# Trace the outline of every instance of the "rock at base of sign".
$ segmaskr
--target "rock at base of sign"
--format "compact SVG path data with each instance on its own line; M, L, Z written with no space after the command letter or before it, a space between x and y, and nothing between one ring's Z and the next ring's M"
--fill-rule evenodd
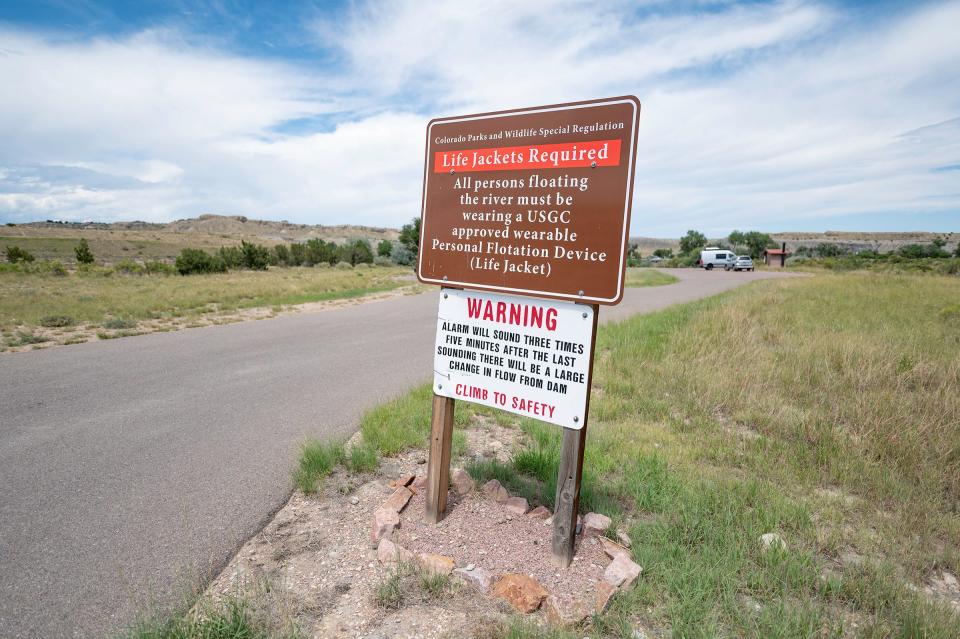
M624 531L618 529L616 533L617 539L624 547L629 548L632 546L632 541L629 535Z
M529 508L527 500L521 497L509 497L503 504L506 510L517 515L522 515L526 514Z
M608 608L613 596L618 590L618 588L605 581L599 581L596 586L595 597L594 614L600 615L604 613Z
M406 563L410 563L413 559L413 554L409 551L391 541L388 537L381 539L377 548L377 557L381 564L390 564L399 562Z
M427 573L444 576L449 574L454 570L456 563L452 558L434 553L422 553L417 556L417 561Z
M590 512L586 514L583 519L584 530L588 533L602 533L608 529L612 524L612 520L607 516L597 513Z
M604 573L604 581L615 587L629 588L641 574L642 568L634 562L625 554L618 554L607 567Z
M413 494L409 489L404 486L399 486L381 506L382 509L392 510L398 513L402 511L413 495Z
M543 608L547 621L551 624L557 626L573 626L583 621L590 613L590 609L586 602L578 598L572 597L565 597L561 598L551 594L545 600L543 604Z
M427 478L424 474L424 476L417 476L414 480L409 486L409 490L415 494L418 494L426 490L427 482Z
M492 479L482 486L482 488L485 494L499 503L505 503L510 497L509 492L503 487L499 481L495 479Z
M603 536L599 536L598 538L603 549L606 555L613 559L620 555L624 555L628 558L632 557L630 551L625 547Z
M545 520L551 518L551 514L550 510L545 507L541 505L528 512L526 516L536 519Z
M526 575L511 573L507 573L494 586L492 590L493 595L504 600L517 610L523 613L531 613L537 610L549 594L538 581Z
M454 569L454 573L463 581L471 585L484 594L488 594L494 581L494 575L480 567L469 565L467 567Z
M473 478L464 470L459 468L454 470L451 475L451 482L456 493L460 496L465 496L474 490L475 484Z
M399 512L388 508L378 508L374 513L371 534L371 540L375 545L379 543L381 539L390 535L400 525Z
M416 475L408 474L406 475L402 475L396 479L389 481L387 485L391 488L395 489L399 487L404 487L409 486L414 479Z

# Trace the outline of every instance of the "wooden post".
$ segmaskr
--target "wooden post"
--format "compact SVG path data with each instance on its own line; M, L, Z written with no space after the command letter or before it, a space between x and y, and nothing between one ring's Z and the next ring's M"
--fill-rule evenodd
M554 525L552 544L552 554L554 563L562 568L567 568L573 560L584 454L590 402L595 345L599 314L599 305L593 305L593 320L590 358L587 383L587 394L582 428L576 429L564 428L557 480L553 521Z
M434 394L432 412L431 440L428 467L426 501L426 520L431 523L438 523L445 517L450 473L450 466L455 400Z

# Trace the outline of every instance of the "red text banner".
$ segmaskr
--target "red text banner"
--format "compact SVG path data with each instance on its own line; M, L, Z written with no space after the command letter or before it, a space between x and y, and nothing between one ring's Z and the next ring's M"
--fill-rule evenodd
M466 150L440 151L435 153L434 173L531 169L552 169L619 166L620 162L621 139L586 142L486 148Z

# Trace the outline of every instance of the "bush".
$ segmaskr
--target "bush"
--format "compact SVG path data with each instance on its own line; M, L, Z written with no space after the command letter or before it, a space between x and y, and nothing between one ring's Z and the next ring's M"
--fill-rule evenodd
M306 247L304 244L296 243L289 246L289 265L294 266L299 266L305 264L306 260Z
M72 317L63 315L53 315L51 316L46 316L41 318L39 322L41 326L49 328L66 327L74 325L75 321Z
M91 251L88 242L85 238L81 238L75 249L75 253L77 264L92 264L95 260L94 256Z
M7 259L10 263L33 262L36 258L26 250L16 246L6 246L6 255Z
M335 268L339 270L348 270L353 268L353 265L348 262L342 261L337 263L336 262Z
M64 277L68 275L67 271L62 263L56 260L52 260L44 263L43 265L48 273L52 275L60 277Z
M362 239L358 239L347 243L340 247L338 252L340 261L347 262L353 265L364 263L368 264L373 262L373 254L367 241Z
M252 243L242 241L240 249L242 256L242 267L254 270L267 270L271 260L271 251L267 247Z
M132 259L126 258L113 265L113 272L126 275L142 275L146 272L143 266ZM90 262L84 262L88 264Z
M138 323L134 320L119 318L112 318L102 323L103 328L120 330L121 329L131 329L136 327Z
M200 249L184 248L176 259L176 269L182 275L187 275L199 273L216 273L225 272L228 268L220 256L211 255Z
M177 272L174 266L157 260L152 260L145 262L144 269L147 274L154 274L171 275Z
M388 267L394 265L393 261L388 257L384 257L379 255L374 258L374 265L382 267Z
M412 265L416 260L416 254L402 244L395 244L391 252L390 259L396 264L406 266Z
M237 269L241 267L243 262L243 255L241 249L238 247L232 246L230 247L221 247L218 251L217 255L227 269Z
M381 240L377 246L377 257L388 257L391 255L393 248L393 243L388 240Z
M291 257L290 250L286 245L280 244L273 247L275 263L285 266L291 266Z

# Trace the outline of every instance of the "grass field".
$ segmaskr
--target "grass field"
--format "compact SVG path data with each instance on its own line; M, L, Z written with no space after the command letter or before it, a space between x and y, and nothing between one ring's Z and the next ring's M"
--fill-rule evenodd
M942 586L960 567L960 278L845 274L763 282L717 297L601 328L598 338L594 396L585 465L582 509L605 512L630 531L634 559L645 568L639 586L617 598L611 611L571 637L631 637L636 624L671 631L673 637L960 637L960 615L951 611L951 599L960 595ZM515 423L528 437L509 465L488 462L470 467L480 480L495 476L536 503L552 504L560 434L556 426L494 414L500 423ZM386 453L425 442L429 420L428 386L370 412L362 423L363 438ZM518 623L506 636L569 636ZM757 538L771 532L782 536L786 547L762 550ZM467 426L476 408L458 405L457 427Z
M680 281L676 277L658 270L650 268L627 268L625 287L642 287L668 285Z
M0 329L5 339L0 348L22 346L32 339L62 343L97 331L103 336L124 336L114 331L170 330L202 320L213 321L244 309L273 308L310 302L350 298L412 285L410 281L397 278L410 273L408 268L384 267L340 269L318 268L272 268L267 271L235 271L227 273L185 276L173 275L142 275L127 276L100 269L87 273L71 273L65 276L56 276L48 273L0 272Z

